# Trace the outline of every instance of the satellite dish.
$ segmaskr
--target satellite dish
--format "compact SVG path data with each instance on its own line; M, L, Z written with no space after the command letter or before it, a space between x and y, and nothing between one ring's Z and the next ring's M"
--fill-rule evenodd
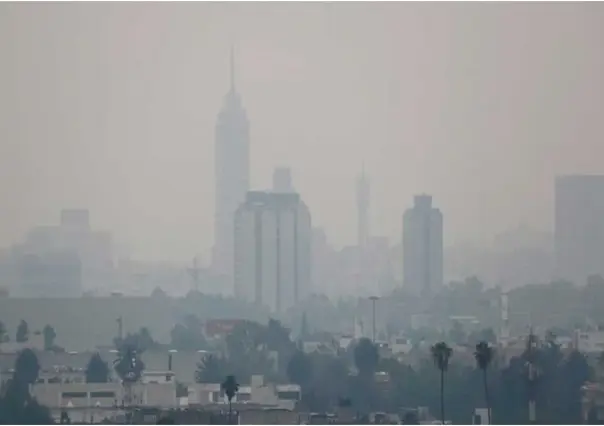
M101 405L100 401L96 401L95 406L96 407L101 407Z

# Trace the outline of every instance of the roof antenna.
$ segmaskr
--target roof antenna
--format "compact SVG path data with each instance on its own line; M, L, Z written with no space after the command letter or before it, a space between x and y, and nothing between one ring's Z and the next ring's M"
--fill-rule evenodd
M235 79L235 67L234 48L233 44L231 44L230 53L230 88L233 93L236 92Z

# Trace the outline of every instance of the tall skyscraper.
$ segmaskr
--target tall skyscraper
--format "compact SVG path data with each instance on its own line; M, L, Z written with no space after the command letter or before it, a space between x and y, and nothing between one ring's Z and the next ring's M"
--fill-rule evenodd
M598 274L604 276L604 175L571 175L557 177L555 181L555 246L556 268L558 277L572 281L578 285L584 284L588 276Z
M227 278L228 286L232 284L233 269L234 215L238 207L245 199L246 194L249 189L250 173L250 151L249 122L239 94L236 89L235 82L235 68L233 51L231 49L230 68L230 89L225 96L223 106L218 116L215 132L215 209L214 228L215 238L212 263L214 272Z
M443 218L440 210L432 207L432 197L428 195L416 195L414 199L414 206L406 211L403 216L403 281L406 288L418 295L430 295L437 291L443 284Z
M284 193L291 193L295 192L292 182L291 169L287 167L278 167L274 169L273 176L273 192Z
M311 217L307 207L296 193L248 192L246 202L237 210L235 221L235 294L240 299L267 306L273 312L283 312L305 298L310 293L311 271Z
M358 226L358 247L365 247L367 243L367 239L369 238L369 220L370 198L370 185L368 177L365 175L364 166L362 173L357 177L356 186L357 210L358 218L357 216Z

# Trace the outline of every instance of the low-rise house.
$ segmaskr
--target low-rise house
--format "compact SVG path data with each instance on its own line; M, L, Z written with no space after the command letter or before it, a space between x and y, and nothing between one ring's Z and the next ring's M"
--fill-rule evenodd
M240 386L239 390L233 399L233 402L248 404L253 404L289 410L293 410L301 398L301 389L299 385L295 384L275 384L265 383L263 376L257 375L252 377L250 385ZM202 383L200 384L194 384L189 386L189 395L188 399L189 405L198 405L202 406L227 402L223 392L219 383Z
M591 353L600 353L604 352L604 331L576 331L574 338L575 342L574 343L575 346L580 352L588 354Z
M394 355L403 354L407 354L414 348L410 340L402 336L395 336L390 341L390 346L391 350Z
M66 412L69 416L72 423L87 423L96 419L113 418L129 410L129 406L146 407L152 407L169 409L178 407L178 401L176 397L176 386L172 383L137 383L128 388L117 382L107 383L37 383L31 386L31 393L41 405L48 406L54 419L60 419L61 413Z

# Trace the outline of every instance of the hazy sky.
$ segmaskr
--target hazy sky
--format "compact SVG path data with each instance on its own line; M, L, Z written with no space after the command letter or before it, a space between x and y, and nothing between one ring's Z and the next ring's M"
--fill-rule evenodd
M112 230L116 239L137 258L184 260L209 251L213 241L213 177L214 123L228 85L228 58L231 41L236 45L237 80L251 123L251 164L253 188L269 188L273 166L292 166L294 183L311 209L314 223L323 227L336 246L354 242L356 230L354 178L363 164L372 181L372 230L400 240L402 213L417 192L430 192L445 215L445 243L488 240L497 232L523 222L543 230L552 227L553 178L556 173L603 172L604 51L603 4L578 2L566 4L474 3L132 3L0 4L0 246L18 240L31 225L57 223L61 207L88 207L94 227Z

